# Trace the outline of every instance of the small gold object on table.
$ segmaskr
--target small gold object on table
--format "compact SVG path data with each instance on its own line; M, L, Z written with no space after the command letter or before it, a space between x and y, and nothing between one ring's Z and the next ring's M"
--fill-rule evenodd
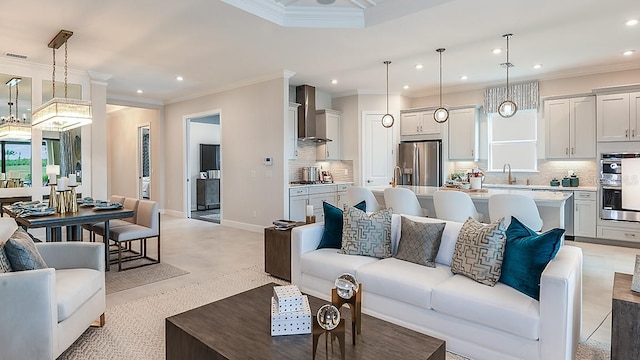
M311 224L316 222L316 216L314 215L310 215L312 216L306 216L306 224Z
M66 190L56 190L57 192L56 197L57 195L57 203L56 212L61 214L65 214L67 212L67 208L66 195L65 197Z
M329 340L331 336L331 348L333 352L333 340L337 339L340 345L341 359L345 360L346 349L345 344L345 321L341 318L339 309L335 306L331 304L325 304L318 310L316 318L313 322L313 359L315 359L319 339L322 334L325 334L325 352L327 359L329 352L328 344Z
M65 193L67 197L67 210L70 212L74 213L78 211L76 187L79 185L69 185L67 186L71 189Z
M361 334L361 314L362 284L358 282L355 276L348 273L346 273L341 275L336 279L335 284L336 287L332 289L332 304L336 306L339 310L344 304L348 304L351 312L352 330L352 342L354 346L356 343L356 333Z
M54 183L49 185L50 187L50 191L48 203L48 207L52 208L57 209L58 202L58 198L56 192L56 184Z

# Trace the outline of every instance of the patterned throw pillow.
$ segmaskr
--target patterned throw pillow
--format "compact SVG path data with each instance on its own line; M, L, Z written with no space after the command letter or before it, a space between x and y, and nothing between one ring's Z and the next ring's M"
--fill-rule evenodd
M505 233L506 229L504 219L504 217L490 224L483 224L470 217L463 225L457 239L451 266L451 271L455 274L461 274L485 285L494 286L500 277L506 239Z
M37 249L32 239L22 228L18 228L6 242L4 248L12 268L15 271L42 269L47 268L47 266Z
M11 272L12 268L10 263L6 255L4 248L4 242L0 244L0 273L4 273Z
M338 253L353 255L361 255L379 258L386 258L391 257L391 227L392 209L385 209L369 214L350 206L344 213L343 222L342 245Z
M433 223L415 222L403 216L401 218L401 236L399 241L397 253L394 257L398 259L430 267L435 267L435 261L440 245L443 232L445 227L445 223Z

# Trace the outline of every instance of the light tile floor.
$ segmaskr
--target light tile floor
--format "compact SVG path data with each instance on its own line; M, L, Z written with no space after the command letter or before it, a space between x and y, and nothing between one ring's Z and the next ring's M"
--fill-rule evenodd
M189 274L115 293L107 296L107 305L112 306L173 289L188 284L203 281L216 276L258 264L263 264L263 234L235 229L208 222L163 215L161 223L162 227L162 261L188 271ZM582 339L590 338L603 342L609 343L611 330L611 297L614 272L632 273L636 255L640 250L636 249L569 241L568 244L582 247L584 256L583 283L583 315ZM156 253L154 248L151 253Z

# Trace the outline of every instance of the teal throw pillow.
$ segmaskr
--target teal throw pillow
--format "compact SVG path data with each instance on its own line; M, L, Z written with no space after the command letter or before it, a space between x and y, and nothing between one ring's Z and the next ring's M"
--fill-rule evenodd
M547 265L556 255L561 245L561 240L565 230L558 228L539 234L527 227L516 218L512 217L511 223L506 232L506 244L502 266L502 273L499 281L539 301L540 285L541 275Z
M326 202L323 202L324 222L324 231L318 249L325 248L341 249L343 226L343 210ZM363 201L353 206L356 208L363 211L367 210L365 201Z

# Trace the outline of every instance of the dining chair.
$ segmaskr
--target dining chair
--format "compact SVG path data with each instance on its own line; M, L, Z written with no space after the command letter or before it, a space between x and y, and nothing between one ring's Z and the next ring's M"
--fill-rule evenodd
M449 190L439 190L434 192L433 199L435 210L435 216L439 219L460 222L465 222L470 217L471 217L479 221L483 221L483 215L477 212L477 210L470 196L465 192Z
M392 212L395 214L401 214L419 216L427 216L428 214L427 210L422 208L415 193L409 189L394 187L384 189L384 199L386 208L392 208Z
M361 201L365 201L366 205L366 212L374 212L379 210L383 208L379 203L370 189L363 187L353 186L347 187L347 204L351 206L355 205L361 202Z
M157 202L148 200L139 200L137 210L136 223L122 226L118 226L110 230L110 239L116 243L118 255L117 259L111 262L118 264L118 271L125 270L158 263L160 262L160 216ZM157 238L157 257L153 258L148 255L147 248L147 238ZM139 259L146 259L150 261L123 269L122 264L127 261L136 260ZM140 241L139 251L132 251L129 244L135 241ZM122 250L127 250L134 254L123 258ZM122 248L125 243L127 248Z
M104 233L104 223L95 223L93 224L83 224L81 227L89 232L89 238L90 242L95 242L96 238L95 237L97 230L102 237ZM125 201L127 199L125 196L117 195L112 195L109 200L109 202L113 203L117 202L123 204L123 207L126 208ZM124 220L110 220L110 227L114 226L115 222ZM130 206L134 205L131 202L129 205ZM136 205L137 207L137 199L133 199L136 200Z
M532 198L525 195L517 194L494 194L489 197L488 205L489 211L489 217L492 222L504 217L506 220L506 225L510 224L511 216L516 218L528 227L535 231L540 231L543 226L543 221L540 216L537 206Z

